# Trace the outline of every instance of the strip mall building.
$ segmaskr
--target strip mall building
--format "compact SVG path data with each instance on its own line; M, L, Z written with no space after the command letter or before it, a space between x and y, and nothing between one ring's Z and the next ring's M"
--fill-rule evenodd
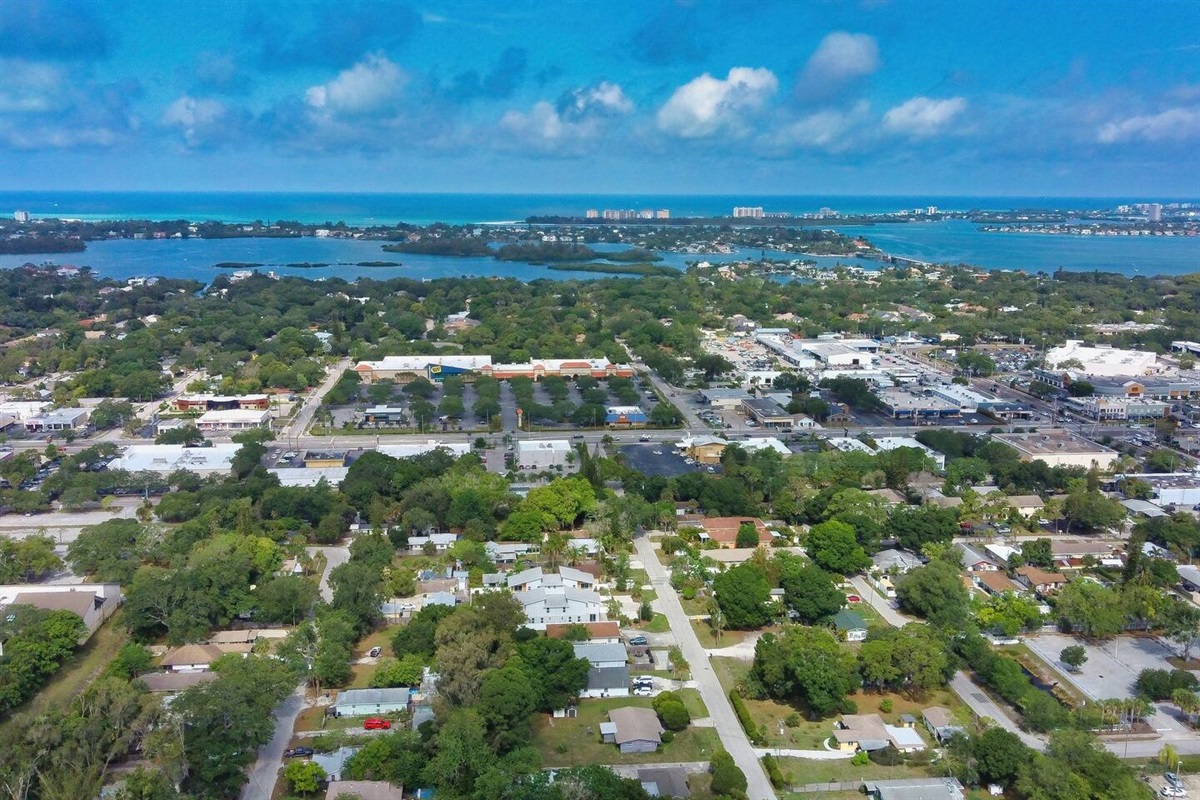
M390 356L378 361L361 361L353 368L364 384L387 379L402 384L423 377L435 382L450 376L462 376L469 379L481 375L492 377L500 380L526 376L536 381L549 376L572 378L584 376L599 379L613 377L633 377L634 371L629 365L615 364L605 358L593 359L545 359L519 364L493 364L490 356L476 355L456 356Z

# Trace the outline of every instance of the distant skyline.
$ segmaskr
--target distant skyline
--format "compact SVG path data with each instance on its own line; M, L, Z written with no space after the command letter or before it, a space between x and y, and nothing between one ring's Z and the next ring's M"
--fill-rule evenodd
M1074 3L829 1L823 2L416 2L102 3L85 0L0 0L0 188L11 190L268 191L813 195L1005 195L1189 197L1200 195L1200 4L1191 0Z

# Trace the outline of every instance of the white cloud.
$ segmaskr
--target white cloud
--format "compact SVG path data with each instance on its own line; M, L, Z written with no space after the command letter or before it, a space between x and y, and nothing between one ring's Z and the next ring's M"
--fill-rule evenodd
M841 152L847 149L858 140L858 129L870 116L870 105L865 101L860 101L848 110L826 109L804 116L790 123L773 128L763 141L768 147L788 150L796 148Z
M559 101L558 110L564 117L579 118L596 113L610 115L627 114L633 111L634 106L618 84L604 81L593 86L581 87L568 92Z
M407 80L406 76L400 68L381 54L372 54L352 67L341 72L332 81L309 88L304 98L311 108L329 113L362 114L376 111L387 106L395 101Z
M1134 141L1159 142L1196 140L1200 131L1200 108L1171 108L1154 115L1136 115L1122 120L1105 123L1097 132L1098 142L1105 144L1114 144Z
M884 129L893 133L916 137L929 136L940 132L966 109L967 103L963 97L936 99L920 96L911 99L887 111L883 119Z
M763 68L734 67L725 79L717 79L706 73L679 87L657 113L657 123L660 130L685 138L701 138L725 131L737 133L744 128L744 116L758 111L777 90L779 81L770 70Z
M226 115L226 109L223 103L215 99L195 98L188 95L182 95L170 104L165 110L161 118L162 124L179 130L187 147L201 146Z
M851 82L869 76L878 70L880 63L877 41L869 35L836 31L825 36L798 76L796 88L797 97L806 101L813 101L829 99Z

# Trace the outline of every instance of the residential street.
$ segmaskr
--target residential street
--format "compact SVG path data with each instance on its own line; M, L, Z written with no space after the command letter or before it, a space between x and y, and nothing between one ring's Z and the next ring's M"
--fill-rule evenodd
M258 758L250 772L248 781L243 788L240 800L271 800L283 760L283 755L291 738L296 719L305 706L303 684L286 698L274 712L275 730L270 742L259 750Z
M648 537L642 536L635 540L637 553L657 593L659 610L666 616L675 635L723 745L747 777L748 784L747 795L752 800L775 800L776 795L709 661L708 656L695 634L674 590L670 584L669 575L658 559L656 552Z

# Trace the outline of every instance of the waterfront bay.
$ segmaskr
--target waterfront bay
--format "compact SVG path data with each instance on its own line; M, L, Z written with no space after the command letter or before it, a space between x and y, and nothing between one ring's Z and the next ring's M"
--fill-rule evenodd
M670 208L673 215L726 213L737 198L720 196L683 197L679 196L620 197L577 195L433 195L73 193L0 193L0 204L29 209L37 215L105 219L138 218L243 221L282 219L345 221L355 225L445 222L515 221L533 214L574 214L592 207ZM209 280L227 270L215 268L220 262L261 263L261 269L310 278L406 277L429 279L467 275L512 277L525 281L537 279L597 279L602 274L559 270L486 258L384 253L380 242L325 238L281 239L245 238L154 241L115 240L89 242L85 253L0 256L0 268L44 261L90 267L106 277L121 278L155 275ZM1082 236L986 232L967 220L849 226L818 220L791 220L787 223L832 228L846 234L863 236L889 254L931 263L963 263L990 269L1020 269L1031 272L1100 271L1130 275L1181 274L1200 271L1200 237L1128 236ZM1118 201L1111 198L1023 198L799 197L760 198L768 207L804 212L827 204L846 212L880 213L929 201L947 209L1040 207L1047 208L1100 208ZM663 264L683 270L690 260L720 262L759 256L760 250L719 254L663 254ZM832 257L816 258L822 268L842 263L871 267L879 262ZM399 261L399 267L359 267L358 262ZM328 267L304 268L286 265L321 263ZM767 251L768 258L788 257Z

